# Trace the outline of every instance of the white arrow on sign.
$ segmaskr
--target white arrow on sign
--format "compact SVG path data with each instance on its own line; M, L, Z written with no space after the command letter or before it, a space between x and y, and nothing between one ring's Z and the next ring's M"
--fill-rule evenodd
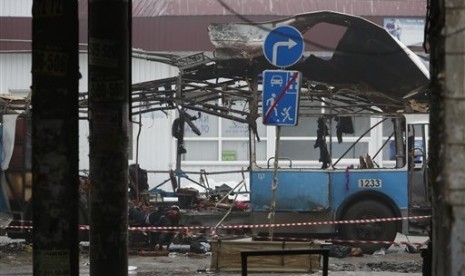
M278 47L287 46L289 50L290 49L297 45L297 44L294 40L290 39L287 41L282 41L278 42L273 45L272 58L272 63L275 64L277 63L277 57Z

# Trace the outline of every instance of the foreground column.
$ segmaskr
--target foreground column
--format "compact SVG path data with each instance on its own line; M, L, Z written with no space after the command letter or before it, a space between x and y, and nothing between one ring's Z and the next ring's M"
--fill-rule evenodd
M89 0L89 31L88 35L89 51L89 108L90 130L89 144L90 150L90 176L92 184L90 196L90 275L127 275L128 262L127 257L127 205L128 197L127 193L128 173L128 108L130 81L129 67L130 57L130 47L129 28L131 19L128 1L120 0Z

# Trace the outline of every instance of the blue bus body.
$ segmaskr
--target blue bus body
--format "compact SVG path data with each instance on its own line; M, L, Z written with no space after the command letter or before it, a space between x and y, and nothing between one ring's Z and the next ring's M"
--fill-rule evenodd
M261 167L257 165L250 170L250 199L252 208L251 219L253 224L304 223L322 222L318 225L274 227L273 230L257 229L256 234L279 236L311 236L315 234L328 234L344 239L364 241L392 241L398 232L406 234L426 234L428 221L421 222L416 218L431 214L431 205L429 200L427 182L427 156L428 116L424 113L404 116L392 115L386 119L381 116L370 122L369 131L358 131L364 134L372 132L377 134L364 140L356 134L352 137L353 145L347 145L343 156L330 156L329 166L313 167L301 161L297 168L289 158L283 158L285 162L278 157L278 162L273 162L274 166ZM371 151L364 156L358 156L353 149L357 143L366 143L370 141L375 145L362 148ZM346 224L339 223L335 221L356 219L372 220L377 222ZM371 252L380 246L364 244L363 248L367 252ZM329 138L327 143L336 143L337 138ZM344 155L351 151L353 155L348 158ZM386 218L396 218L396 221L382 220ZM327 146L330 150L335 147Z
M276 195L276 203L277 209L281 212L314 212L319 211L336 212L346 199L358 193L368 191L385 195L401 210L406 210L408 206L408 200L407 171L399 169L394 169L390 171L382 170L350 170L321 171L311 170L288 170L278 172L278 187ZM250 179L251 189L251 202L254 211L264 212L269 210L271 194L271 185L273 177L273 169L251 171Z

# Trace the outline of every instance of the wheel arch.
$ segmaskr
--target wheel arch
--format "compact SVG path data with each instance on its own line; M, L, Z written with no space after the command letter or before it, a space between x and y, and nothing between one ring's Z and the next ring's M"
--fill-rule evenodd
M336 212L336 220L341 220L345 212L352 204L365 200L374 200L382 203L389 207L394 213L396 217L401 217L401 213L400 209L396 206L395 202L387 195L377 191L362 191L357 193L356 193L345 199L342 203L338 208ZM396 224L398 229L396 230L401 231L402 227L402 222L398 220ZM341 225L340 223L337 227L338 230Z

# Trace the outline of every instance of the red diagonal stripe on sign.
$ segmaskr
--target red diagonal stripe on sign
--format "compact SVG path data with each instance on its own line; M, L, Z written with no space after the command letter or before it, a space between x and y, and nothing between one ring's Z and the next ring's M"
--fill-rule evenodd
M267 122L272 110L273 110L284 95L287 91L291 85L296 79L298 75L298 72L295 72L290 80L286 85L283 90L279 95L278 98L277 98L269 109L264 119L264 123L266 123Z

